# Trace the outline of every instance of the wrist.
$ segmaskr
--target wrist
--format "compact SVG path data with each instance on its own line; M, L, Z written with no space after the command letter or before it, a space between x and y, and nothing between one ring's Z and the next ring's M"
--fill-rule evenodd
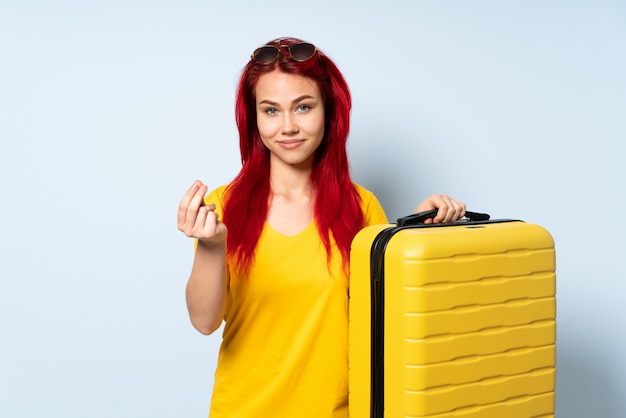
M225 253L226 247L226 240L215 241L199 239L196 239L196 250L213 251L224 251Z

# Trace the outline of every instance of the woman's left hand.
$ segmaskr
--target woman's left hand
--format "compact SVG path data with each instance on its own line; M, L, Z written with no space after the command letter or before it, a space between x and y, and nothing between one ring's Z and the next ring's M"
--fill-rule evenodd
M422 202L415 208L414 213L437 209L438 213L434 218L425 220L425 223L440 223L453 222L459 220L465 215L466 205L453 199L446 195L438 194L434 194Z

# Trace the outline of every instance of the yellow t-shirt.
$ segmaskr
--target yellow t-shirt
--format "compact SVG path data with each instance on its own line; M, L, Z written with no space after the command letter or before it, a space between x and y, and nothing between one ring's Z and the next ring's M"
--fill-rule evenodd
M286 236L275 231L266 222L256 248L255 261L248 277L236 277L231 269L223 341L220 349L209 418L325 418L348 417L348 279L343 271L341 257L337 248L333 249L332 262L329 269L325 250L314 222L295 236ZM372 193L357 185L367 225L388 223L381 205ZM224 186L213 191L204 201L217 204L217 213L222 215Z

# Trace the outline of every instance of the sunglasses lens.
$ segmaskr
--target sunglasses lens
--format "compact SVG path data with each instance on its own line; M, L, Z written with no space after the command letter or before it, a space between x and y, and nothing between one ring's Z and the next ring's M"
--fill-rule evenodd
M302 62L302 61L306 61L313 57L316 51L316 47L309 43L298 43L290 46L289 51L294 60Z
M263 46L254 51L253 56L255 60L261 63L270 63L274 61L278 57L279 49L273 46Z

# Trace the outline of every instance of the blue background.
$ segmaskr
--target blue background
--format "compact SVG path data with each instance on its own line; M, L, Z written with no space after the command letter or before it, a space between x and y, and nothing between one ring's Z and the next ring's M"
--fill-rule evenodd
M233 112L235 87L239 73L253 49L274 37L289 35L310 40L332 57L343 71L354 93L353 122L349 146L355 180L377 193L391 220L408 213L429 193L446 193L467 203L470 209L540 224L553 233L557 248L558 294L557 417L562 418L620 418L626 416L626 367L624 241L626 106L626 2L614 0L546 1L329 1L286 3L239 0L235 2L183 1L4 1L0 3L0 415L4 417L203 417L207 414L220 333L204 338L189 326L183 293L192 258L192 243L176 230L176 205L196 177L214 187L230 181L240 168Z

